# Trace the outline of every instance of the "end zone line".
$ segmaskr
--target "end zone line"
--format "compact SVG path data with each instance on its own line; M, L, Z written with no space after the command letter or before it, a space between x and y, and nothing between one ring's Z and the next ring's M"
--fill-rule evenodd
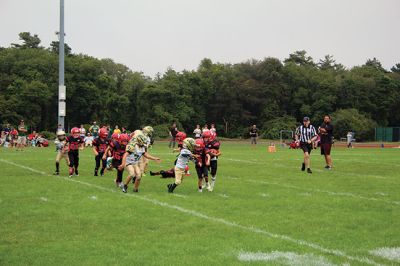
M326 248L318 244L299 239L296 239L286 235L282 235L273 233L251 226L246 226L220 218L209 216L193 210L186 209L182 207L157 200L146 196L142 196L134 194L126 194L118 193L114 190L97 185L74 179L58 176L53 176L65 180L101 190L118 194L122 196L128 196L149 202L156 205L176 210L189 215L225 225L230 227L242 229L241 230L264 235L268 237L281 240L308 247L324 253L330 254L350 260L371 265L382 265L366 257L360 257L348 255L345 252L338 250ZM6 163L14 166L28 170L35 173L38 173L45 176L52 176L45 172L38 170L6 160L0 158L0 162Z

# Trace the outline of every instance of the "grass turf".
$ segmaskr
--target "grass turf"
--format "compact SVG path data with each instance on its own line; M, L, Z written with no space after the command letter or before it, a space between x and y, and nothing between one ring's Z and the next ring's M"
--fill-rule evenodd
M220 157L216 186L213 192L198 193L194 165L190 164L192 175L186 178L173 194L167 194L166 185L174 179L162 179L148 175L143 178L139 193L133 193L130 185L128 194L124 194L114 186L115 171L108 172L102 177L93 177L94 157L90 149L81 152L80 176L69 179L67 175L67 167L61 163L61 177L53 177L55 153L53 147L20 151L0 149L0 265L52 265L56 264L71 265L127 264L142 265L233 265L247 263L238 259L240 252L261 252L266 253L276 251L322 256L333 264L363 265L370 263L390 264L399 263L372 255L368 251L382 247L400 247L400 226L399 149L333 149L334 170L330 171L325 170L322 156L318 155L319 150L312 153L312 175L300 171L302 152L298 150L278 149L277 153L268 153L266 145L259 145L253 150L247 143L224 142L221 149L224 154ZM165 143L157 143L150 153L162 158L162 164L150 163L149 170L170 169L175 158ZM252 262L251 264L286 264L280 260Z

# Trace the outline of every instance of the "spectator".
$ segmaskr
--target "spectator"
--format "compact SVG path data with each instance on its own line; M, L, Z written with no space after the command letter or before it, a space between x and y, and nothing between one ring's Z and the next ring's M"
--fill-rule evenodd
M115 125L115 127L113 131L113 133L117 134L121 134L121 130L119 129L118 125Z
M196 139L201 138L202 131L199 124L197 124L195 129L194 129L193 133Z
M65 131L61 124L58 124L58 126L56 130L56 133L60 131Z
M10 136L10 140L11 148L15 147L17 144L18 135L18 131L13 127L11 127Z
M169 145L169 148L175 148L176 142L176 140L175 139L178 132L178 130L175 122L174 122L171 127L169 131L169 134L171 138Z
M202 130L202 134L203 133L207 131L209 131L208 124L205 124Z
M86 136L86 129L85 129L83 124L81 124L79 131L80 129L80 137L83 138Z
M93 121L93 123L91 127L89 129L89 134L90 132L94 139L95 138L98 136L99 129L100 129L96 122L97 121Z
M93 145L93 143L94 137L89 133L87 133L87 135L84 139L84 143L85 147L91 146L90 147L94 146Z
M36 145L36 141L38 136L36 132L37 131L33 131L32 133L28 135L28 140L31 146L35 147Z
M352 141L353 143L353 132L351 131L350 130L347 134L347 148L353 148Z
M17 146L17 150L19 149L22 151L26 145L27 143L27 139L28 127L24 124L24 120L21 120L19 125L18 128L18 133Z
M211 126L210 131L216 134L216 130L214 122L212 125L211 123Z
M251 138L251 146L252 144L256 145L257 144L258 134L258 130L256 126L257 125L253 125L250 129L249 134Z
M121 130L121 134L127 134L127 131L125 127L122 127Z

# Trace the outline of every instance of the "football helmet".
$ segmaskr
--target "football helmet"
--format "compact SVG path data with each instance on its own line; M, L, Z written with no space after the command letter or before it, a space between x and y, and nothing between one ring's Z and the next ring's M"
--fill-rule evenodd
M175 139L177 139L175 140L179 142L177 143L182 143L183 140L186 139L187 136L185 132L178 132L176 135Z
M186 148L191 151L194 151L196 144L194 139L192 138L185 138L183 141L183 147Z
M112 140L116 140L115 141L119 140L119 134L117 133L113 133L111 136Z
M118 141L119 143L124 144L126 145L129 140L129 135L127 134L120 134L118 137Z
M196 139L195 142L195 150L199 152L200 152L205 148L205 144L203 140L204 139Z
M65 135L66 134L65 131L61 130L59 131L58 131L56 135L59 136Z
M139 146L145 146L147 144L147 140L148 140L146 136L142 133L140 133L136 135L135 138L136 141Z
M107 138L108 134L108 132L106 128L101 128L99 132L99 137L102 138Z
M65 135L66 135L65 131L61 130L56 133L58 134L56 134L58 139L60 140L64 140L65 139Z
M71 134L74 138L78 138L80 134L80 129L77 127L75 127L71 129Z
M143 133L147 136L152 137L152 136L154 132L154 131L153 127L149 126L145 126L142 130Z

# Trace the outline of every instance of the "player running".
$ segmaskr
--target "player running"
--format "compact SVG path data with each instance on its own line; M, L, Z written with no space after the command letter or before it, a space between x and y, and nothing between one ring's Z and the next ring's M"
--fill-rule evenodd
M56 156L56 169L54 173L54 175L59 175L59 163L61 159L65 159L68 167L70 164L67 151L65 148L66 144L66 135L64 131L62 130L58 131L57 132L57 137L55 141L54 141L56 148L57 155Z
M187 138L183 140L182 150L181 148L180 153L178 156L174 170L175 170L175 182L167 185L169 193L173 193L174 189L179 185L182 183L183 178L185 170L186 167L190 159L191 160L196 163L196 158L192 153L194 150L196 143L195 145L195 140L192 138Z
M130 175L126 179L124 184L122 188L122 192L127 193L128 185L133 177L134 181L134 187L133 192L137 192L141 181L142 173L139 163L142 156L148 159L157 161L158 163L161 162L160 158L150 155L146 150L146 146L148 139L142 132L138 132L132 140L129 143L126 147L126 151L123 156L122 163L120 167L125 167Z
M122 166L122 161L124 153L125 155L126 146L128 143L129 139L129 135L127 134L123 134L119 135L118 140L113 140L111 141L102 158L104 160L106 160L107 155L111 152L112 158L112 165L117 171L117 176L115 180L116 185L119 187L122 185L122 181L124 169L124 166Z
M95 163L94 176L98 176L98 170L100 166L100 161L102 161L102 167L100 171L100 175L103 176L104 174L105 169L107 165L106 158L103 159L103 158L108 147L110 142L107 138L108 137L108 133L107 129L103 127L99 131L99 136L93 140L92 145L93 143L93 149L92 147L95 157Z
M210 165L210 155L206 153L205 149L205 145L203 139L200 138L195 140L196 145L195 146L194 154L195 154L197 160L195 164L195 168L198 176L198 191L202 193L203 185L203 178L205 181L205 185L206 189L210 191L211 187L209 183L208 176L208 168Z
M66 146L64 147L68 148L69 168L69 175L70 179L73 176L74 172L76 176L79 176L78 170L79 162L79 150L83 150L84 146L84 142L82 138L80 136L80 132L79 128L75 127L71 129L71 135L67 137L66 138Z
M216 137L217 137L216 133L209 131L205 131L203 134L203 139L205 143L206 153L210 155L211 159L210 160L211 180L211 185L210 189L207 190L212 191L213 191L215 185L217 172L218 162L218 157L222 155L220 151L220 144L219 139L218 141Z

